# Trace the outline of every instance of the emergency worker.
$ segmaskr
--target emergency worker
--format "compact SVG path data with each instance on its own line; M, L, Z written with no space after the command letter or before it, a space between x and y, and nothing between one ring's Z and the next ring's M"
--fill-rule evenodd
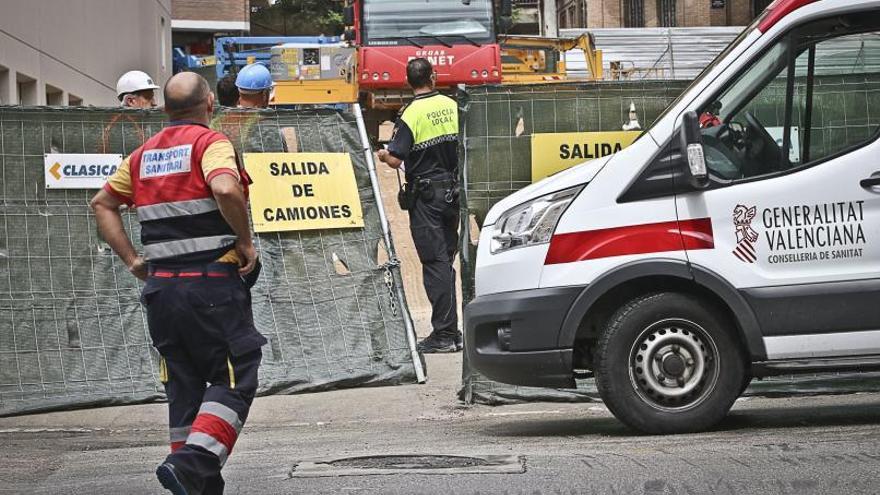
M459 200L457 147L458 139L458 111L456 101L434 90L436 76L429 61L418 57L407 64L407 80L414 92L414 99L402 112L396 123L392 139L386 150L378 151L378 158L394 169L405 168L406 185L400 197L401 207L409 211L411 233L423 270L424 287L432 307L432 333L417 345L422 353L455 352L462 349L461 333L458 327L456 292L456 274L453 263L458 248Z
M224 484L220 473L245 423L256 389L262 347L267 341L254 327L249 288L257 258L249 226L246 205L249 178L236 159L232 145L224 135L207 128L214 106L214 96L203 77L189 71L172 76L164 88L165 110L171 122L127 157L91 202L101 234L134 275L146 282L142 295L152 342L161 355L160 374L168 398L171 453L155 472L163 487L176 494L222 493ZM144 256L138 256L124 230L118 207L124 204L137 207Z
M156 107L155 90L159 88L147 73L140 71L134 70L125 73L118 79L116 87L117 96L120 101L122 106L128 108L149 108Z
M236 78L235 84L239 91L239 99L238 106L242 108L268 108L269 103L273 86L273 82L269 70L262 64L254 63L246 66L240 70Z

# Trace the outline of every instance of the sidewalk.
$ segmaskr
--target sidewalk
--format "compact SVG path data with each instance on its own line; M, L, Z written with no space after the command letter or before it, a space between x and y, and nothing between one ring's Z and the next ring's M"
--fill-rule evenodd
M450 355L427 355L428 383L421 385L410 385L387 387L359 388L309 394L261 397L256 399L248 421L248 429L264 427L270 428L353 423L381 423L444 420L483 415L494 409L486 407L462 405L456 397L461 381L461 352ZM166 431L166 403L143 404L0 418L0 432L47 430L111 431L118 430ZM525 404L503 408L508 413L547 410L548 404ZM593 407L604 410L601 406L585 404L553 404L552 409L584 410Z

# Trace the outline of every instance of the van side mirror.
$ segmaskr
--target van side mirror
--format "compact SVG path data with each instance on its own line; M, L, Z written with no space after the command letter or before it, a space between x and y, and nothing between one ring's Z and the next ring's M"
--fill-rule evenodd
M707 187L709 183L708 174L700 129L699 118L696 112L690 111L683 115L682 125L680 130L681 150L687 161L687 171L691 184L696 188L702 189Z
M355 23L354 6L350 5L343 8L343 24L346 26L353 26Z

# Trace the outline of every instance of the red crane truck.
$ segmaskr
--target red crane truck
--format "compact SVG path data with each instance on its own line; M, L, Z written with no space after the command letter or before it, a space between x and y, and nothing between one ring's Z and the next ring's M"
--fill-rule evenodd
M406 64L413 58L424 57L434 64L439 87L453 87L459 84L500 83L502 78L501 50L496 37L497 29L493 0L348 0L345 12L345 24L350 26L345 37L358 47L357 75L362 104L368 109L368 128L375 129L373 124L392 118L394 114L411 96L406 83ZM500 20L510 22L511 0L502 0Z

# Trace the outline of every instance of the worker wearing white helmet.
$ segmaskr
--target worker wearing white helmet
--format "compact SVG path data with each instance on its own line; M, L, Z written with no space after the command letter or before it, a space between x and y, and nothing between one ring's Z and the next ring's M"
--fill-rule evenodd
M268 69L262 64L254 63L246 66L239 71L235 84L239 90L239 102L238 106L242 108L267 108L270 102L273 85L271 75Z
M134 70L125 73L119 79L116 86L117 96L123 107L134 108L151 108L157 106L156 102L155 91L159 86L155 84L152 78L147 73L140 71Z

